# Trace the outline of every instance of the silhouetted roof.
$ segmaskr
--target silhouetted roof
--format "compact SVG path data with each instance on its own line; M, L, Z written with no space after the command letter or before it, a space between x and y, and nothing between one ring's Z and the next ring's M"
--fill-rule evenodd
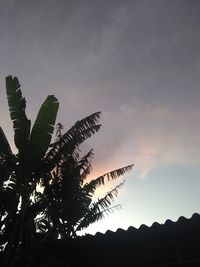
M163 225L156 222L149 226L143 224L138 229L131 226L126 230L120 228L114 232L109 230L104 234L98 232L94 235L85 235L84 237L80 237L75 241L80 244L80 247L87 247L87 250L92 252L93 258L92 260L93 264L98 257L99 253L108 259L109 265L100 260L98 264L90 266L132 266L127 264L131 262L139 266L150 266L156 264L156 266L172 266L180 266L184 261L184 264L188 263L188 266L200 266L200 215L196 213L190 218L186 218L182 216L175 222L167 219Z
M182 216L175 222L168 220L163 224L161 224L154 222L151 226L141 225L138 229L131 226L126 230L120 229L114 232L109 230L104 234L98 232L94 235L89 235L81 236L73 240L59 240L49 243L47 251L48 255L54 254L53 255L64 262L70 262L73 267L79 266L96 267L103 267L136 266L136 267L145 266L200 266L200 215L196 213L189 219ZM41 254L37 262L46 257Z
M173 221L169 219L166 220L165 223L161 223L155 222L150 226L143 224L138 228L131 226L126 230L119 228L115 231L108 230L104 233L98 232L95 235L87 234L78 238L87 238L94 239L111 237L115 236L119 236L121 235L126 236L130 235L132 239L133 235L145 235L150 233L151 231L155 236L158 232L159 234L163 231L168 232L168 233L174 230L178 234L179 231L182 235L183 228L187 228L187 229L192 231L197 230L198 227L200 227L200 216L198 213L194 213L191 217L192 218L185 218L184 216L180 216L177 221ZM183 234L187 235L188 230Z

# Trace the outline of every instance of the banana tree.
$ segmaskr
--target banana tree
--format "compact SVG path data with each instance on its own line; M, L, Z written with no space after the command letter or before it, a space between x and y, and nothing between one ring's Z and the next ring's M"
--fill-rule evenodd
M94 154L93 149L91 150L85 155L81 157L80 152L79 143L75 137L74 141L70 140L75 144L69 146L64 150L64 154L61 155L60 160L54 170L41 180L41 184L44 188L43 196L45 197L47 205L41 217L38 219L37 224L39 231L45 233L50 232L54 238L62 238L77 237L77 232L105 217L104 214L108 213L112 210L119 207L118 205L112 206L112 202L117 195L118 189L122 186L124 182L120 183L113 189L109 191L106 195L95 201L94 198L96 190L99 186L105 185L105 180L112 180L124 175L128 171L132 169L133 165L130 165L114 170L89 181L87 178L91 171L92 167L91 161ZM62 136L61 131L63 127L59 123L57 133L57 140L55 143L58 148L61 144L64 136L68 136L71 131L71 129ZM89 121L87 117L85 121Z
M115 188L102 198L95 202L91 201L97 187L104 184L105 179L110 178L114 179L124 174L131 169L133 165L128 166L112 171L89 182L86 179L91 169L91 159L93 151L80 158L80 146L83 142L94 134L99 131L101 125L98 123L101 113L97 112L77 122L65 133L61 135L61 126L55 142L51 143L51 141L59 105L57 98L53 95L49 95L41 106L36 119L31 128L31 122L26 115L26 101L22 94L19 82L16 77L8 76L6 79L6 90L11 119L13 123L14 137L15 145L17 149L17 154L13 153L8 141L1 127L0 130L0 245L4 255L4 266L15 266L16 261L22 266L31 266L31 259L34 252L46 238L75 237L76 232L86 227L90 224L102 218L104 213L108 211L114 196L117 192L120 185ZM37 190L39 184L43 189L43 193ZM37 232L42 233L42 238L38 238Z
M0 187L0 192L1 204L0 206L1 246L4 246L5 261L5 265L13 265L22 252L26 254L30 249L35 231L34 218L35 215L29 213L30 207L34 204L31 198L36 190L37 181L38 177L35 176L36 171L48 149L50 144L55 122L59 104L55 96L49 95L44 102L41 107L31 131L31 122L27 117L25 111L26 105L26 101L22 94L19 82L16 77L8 76L6 79L6 90L11 119L13 123L15 145L17 149L17 155L13 153L2 129L0 127Z

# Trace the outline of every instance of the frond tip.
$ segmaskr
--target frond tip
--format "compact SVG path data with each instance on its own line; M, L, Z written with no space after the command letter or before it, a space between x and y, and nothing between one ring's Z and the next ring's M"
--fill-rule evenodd
M124 181L118 185L113 189L108 192L105 196L99 199L90 206L92 207L89 208L87 213L80 221L77 227L76 231L79 231L83 229L88 227L89 225L98 221L104 218L104 214L106 214L122 206L119 205L111 206L111 204L114 200L115 196L116 198L118 193L119 188L123 185L125 181Z
M92 181L96 188L97 187L105 184L105 178L107 178L108 182L111 178L112 180L124 175L125 174L133 168L134 164L130 164L132 165L128 165L124 167L114 170L110 172L106 173L103 175L93 180Z
M131 170L133 168L134 164L130 165L117 169L106 174L103 175L108 177L107 178L108 180L110 179L114 179L118 178L118 177L123 175L127 172Z

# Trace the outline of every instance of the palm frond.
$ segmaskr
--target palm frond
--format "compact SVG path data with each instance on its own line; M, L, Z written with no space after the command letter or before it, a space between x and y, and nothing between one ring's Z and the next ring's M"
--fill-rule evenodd
M91 180L89 183L85 183L83 187L82 191L85 192L86 195L93 196L94 192L95 194L96 185L95 180Z
M99 199L98 200L96 203L94 203L92 208L96 208L104 210L109 208L112 202L117 195L118 194L118 190L124 183L124 181L118 185L113 189L110 191L103 197Z
M49 151L45 157L43 161L43 167L44 169L48 168L48 170L52 170L53 167L58 163L64 153L66 157L67 154L71 155L76 148L88 138L92 136L94 134L99 130L101 125L97 124L99 118L101 113L97 112L81 120L76 122L75 125L70 128L61 138L61 139L54 143Z
M103 197L99 199L95 202L92 205L88 210L88 212L80 221L78 225L76 230L79 231L87 227L92 223L96 222L104 217L104 213L106 212L106 213L110 211L115 207L118 207L119 205L114 206L114 207L110 207L115 197L117 196L119 188L125 183L123 182L122 182L113 189L110 191Z
M14 132L15 132L14 138L16 147L18 148L19 152L25 149L27 144L30 132L30 128L31 122L27 118L25 112L26 105L26 101L24 97L23 99L22 93L20 89L20 85L18 80L16 77L12 78L12 76L8 76L7 78L6 76L6 89L9 108L10 112L10 116L13 123Z
M104 175L98 177L92 180L91 180L90 184L94 186L94 188L98 188L97 187L105 184L105 179L107 178L108 182L111 179L115 179L122 176L132 169L134 165L135 164L131 164L131 165L126 166L112 171L104 174Z
M94 150L92 148L87 154L80 159L78 163L78 167L77 167L79 171L81 179L81 183L83 183L83 182L87 176L88 175L89 175L92 168L91 161L92 157L93 159L94 154Z

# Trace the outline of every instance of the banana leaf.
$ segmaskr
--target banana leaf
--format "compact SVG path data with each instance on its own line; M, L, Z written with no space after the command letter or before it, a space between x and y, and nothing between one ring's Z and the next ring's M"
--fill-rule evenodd
M59 104L59 103L56 97L52 95L49 95L44 102L41 107L38 114L35 122L32 129L29 142L29 151L32 163L37 164L45 155L49 147L54 129L54 127L57 115Z
M26 106L26 102L25 98L23 98L18 79L16 77L12 78L12 76L8 76L7 78L6 76L6 90L11 119L13 123L14 134L14 138L15 144L19 151L19 153L23 152L26 148L27 145L30 132L30 128L31 122L27 119L25 111Z

